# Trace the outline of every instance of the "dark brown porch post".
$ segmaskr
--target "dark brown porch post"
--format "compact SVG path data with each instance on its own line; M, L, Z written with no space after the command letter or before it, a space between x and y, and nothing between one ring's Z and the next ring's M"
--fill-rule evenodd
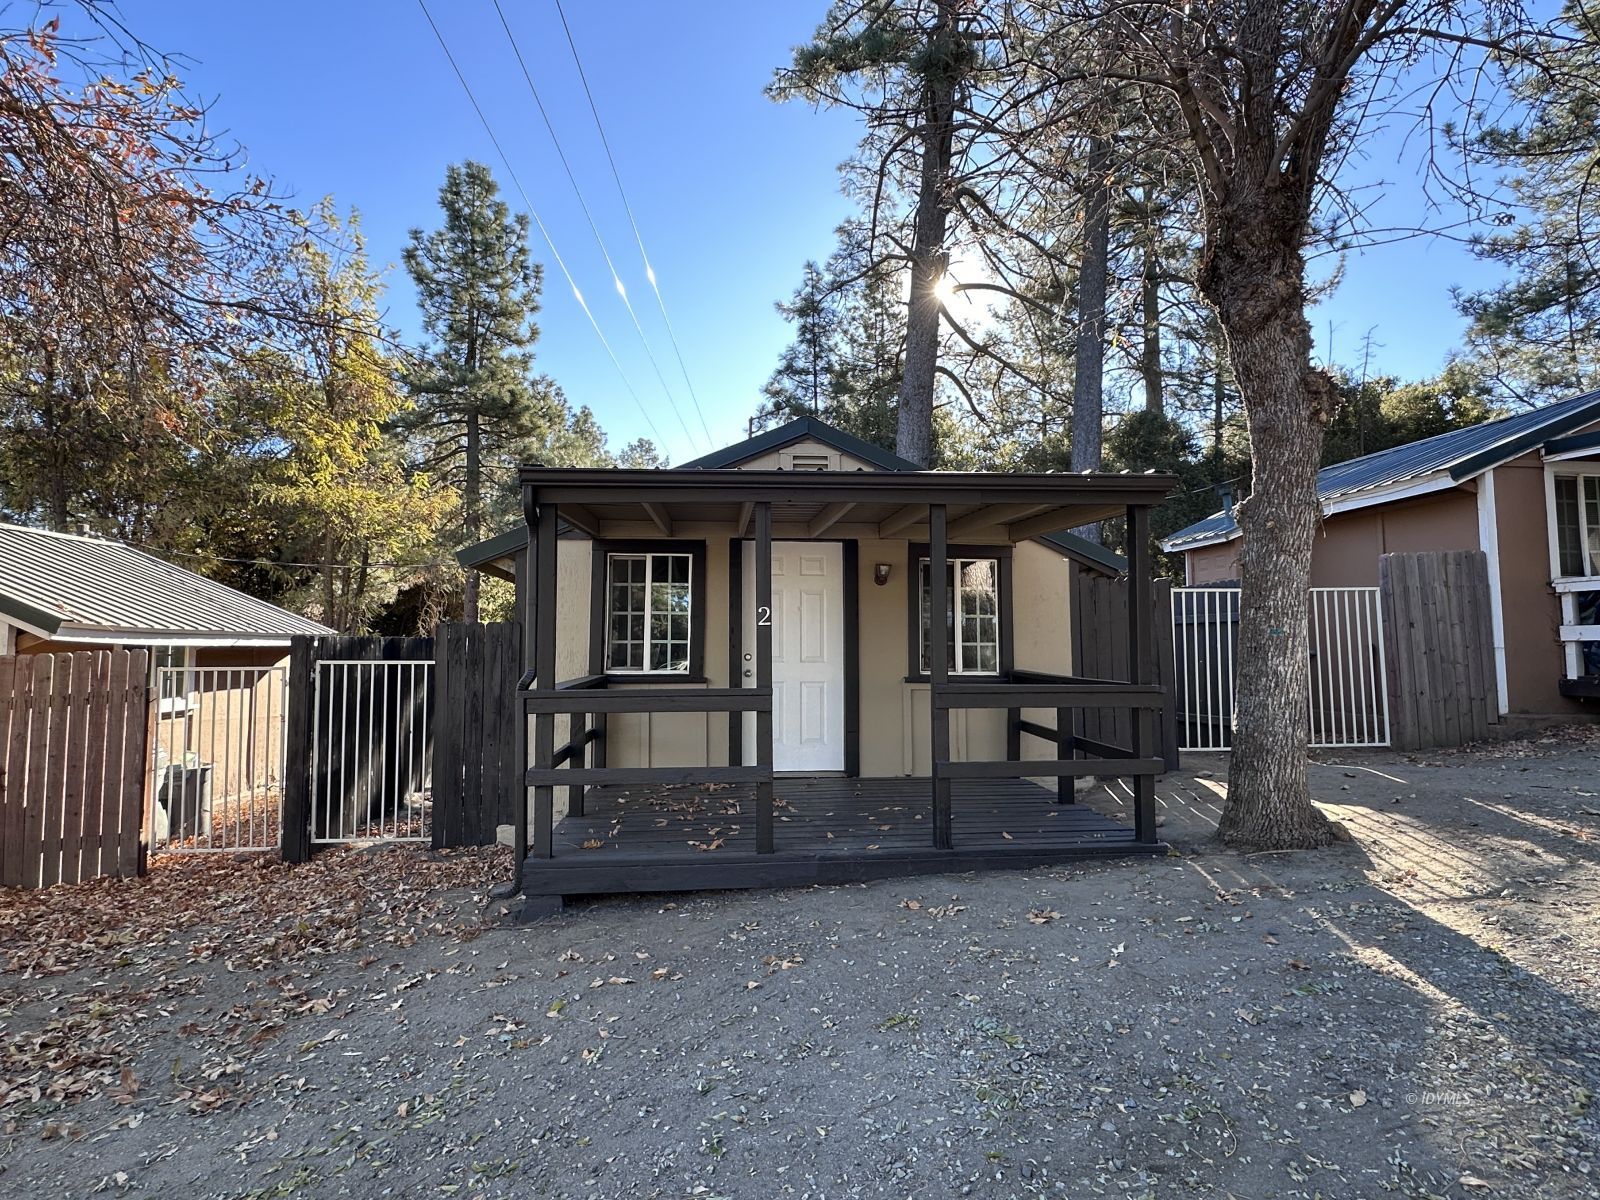
M933 842L936 849L952 848L950 780L944 776L943 767L949 762L949 711L942 707L944 689L948 682L948 654L946 638L946 616L950 603L947 575L948 557L946 507L939 503L929 508L930 607L929 612L931 752L930 768L933 804ZM920 586L914 578L908 586Z
M756 614L756 687L765 691L769 699L756 714L756 765L765 772L756 785L756 840L758 853L771 853L774 849L773 810L773 712L770 696L772 685L772 519L770 501L760 501L755 507L754 601ZM732 614L730 619L741 620L740 614Z
M546 501L538 504L534 577L536 600L535 662L536 671L535 690L551 693L555 687L557 618L557 505ZM553 786L539 785L534 790L534 830L532 854L543 859L553 856ZM540 770L553 769L555 713L541 712L535 715L534 768Z
M1148 509L1140 504L1127 509L1129 580L1128 607L1128 657L1130 682L1141 684L1153 683L1151 646L1152 586L1150 577ZM1155 783L1153 775L1139 775L1132 778L1133 813L1136 838L1140 843L1153 843L1156 839L1155 804ZM1145 757L1152 742L1152 709L1140 708L1130 713L1130 748L1133 759Z

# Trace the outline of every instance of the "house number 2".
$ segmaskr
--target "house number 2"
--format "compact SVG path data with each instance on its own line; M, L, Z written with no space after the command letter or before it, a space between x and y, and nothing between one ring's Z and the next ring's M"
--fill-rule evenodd
M764 606L759 606L757 612L758 617L757 624L760 626L770 626L772 622L771 619L771 611L770 607Z

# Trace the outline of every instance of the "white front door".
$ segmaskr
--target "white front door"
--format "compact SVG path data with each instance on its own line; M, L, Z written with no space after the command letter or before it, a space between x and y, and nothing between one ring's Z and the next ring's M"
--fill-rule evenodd
M781 772L841 772L845 766L844 573L842 544L835 542L774 542L772 552L772 643L774 770ZM743 553L745 610L744 665L751 673L741 682L754 684L757 611L754 598L754 544L746 541ZM754 715L746 717L745 762L755 760Z

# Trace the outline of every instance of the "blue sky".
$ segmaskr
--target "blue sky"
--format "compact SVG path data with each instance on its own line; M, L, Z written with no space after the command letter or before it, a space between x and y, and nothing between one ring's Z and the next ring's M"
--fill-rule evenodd
M790 331L772 307L794 289L804 260L828 255L834 226L848 213L834 173L859 133L850 115L768 102L761 89L827 7L821 0L703 0L674 4L627 0L564 0L569 20L715 445L738 439ZM398 263L409 228L437 223L436 194L447 164L472 156L492 165L514 209L522 204L413 0L276 0L269 5L190 0L122 0L130 27L159 49L186 54L190 90L213 101L212 122L248 146L251 165L308 204L326 193L361 211L374 262L390 264L390 319L406 333L417 330L410 285ZM551 0L501 0L682 415L676 416L635 332L543 127L490 0L430 0L431 8L536 207L591 305L643 406L634 402L536 234L533 254L547 266L538 363L576 403L590 405L616 444L656 433L675 462L707 446L663 328ZM1462 250L1446 243L1415 241L1352 258L1338 294L1313 318L1320 343L1332 323L1334 358L1357 362L1362 334L1375 326L1376 369L1410 377L1435 373L1462 329L1447 289L1493 277ZM1414 210L1415 169L1393 162L1395 139L1378 137L1362 175L1394 181L1392 211Z

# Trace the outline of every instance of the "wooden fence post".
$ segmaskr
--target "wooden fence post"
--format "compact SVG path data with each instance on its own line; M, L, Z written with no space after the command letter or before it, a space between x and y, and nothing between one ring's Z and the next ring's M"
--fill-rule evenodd
M314 681L319 653L320 638L304 635L293 637L291 643L285 737L286 741L285 766L281 807L280 854L284 862L299 863L309 861L311 850L311 774L313 753Z

